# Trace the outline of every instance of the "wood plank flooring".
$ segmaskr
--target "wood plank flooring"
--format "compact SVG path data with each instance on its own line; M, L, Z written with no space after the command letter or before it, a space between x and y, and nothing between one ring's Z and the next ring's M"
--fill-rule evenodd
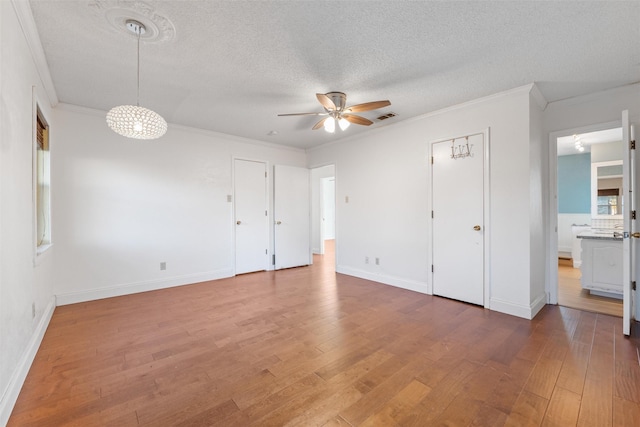
M335 273L331 253L315 257L311 267L243 275L234 278L61 307L57 308L9 421L9 426L444 426L636 426L640 418L640 373L637 326L631 339L622 337L620 318L556 306L546 306L532 322L455 301L419 294Z
M590 292L582 288L580 280L581 274L580 269L573 268L571 260L567 260L559 259L558 272L558 304L567 307L599 313L608 314L613 316L622 317L623 311L622 299L609 298L590 294Z

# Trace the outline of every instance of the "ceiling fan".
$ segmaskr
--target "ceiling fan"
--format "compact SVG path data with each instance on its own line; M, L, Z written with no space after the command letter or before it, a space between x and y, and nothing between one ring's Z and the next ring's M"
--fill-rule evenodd
M368 126L374 123L371 120L353 113L368 111L377 109L391 105L390 101L386 100L364 103L346 107L346 94L341 92L329 92L325 94L316 93L316 97L324 108L325 112L278 114L278 116L312 115L323 116L327 116L315 124L312 129L315 130L323 127L328 132L333 133L337 123L341 130L346 130L351 123Z

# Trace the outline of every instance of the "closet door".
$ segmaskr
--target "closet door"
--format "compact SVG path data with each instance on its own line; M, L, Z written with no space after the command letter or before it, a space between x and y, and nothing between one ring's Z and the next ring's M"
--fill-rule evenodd
M274 185L275 269L281 269L307 265L311 264L310 191L310 174L308 169L297 167L275 165L274 170Z
M267 164L262 162L235 159L234 164L234 194L235 232L235 274L266 270L268 266L268 229Z

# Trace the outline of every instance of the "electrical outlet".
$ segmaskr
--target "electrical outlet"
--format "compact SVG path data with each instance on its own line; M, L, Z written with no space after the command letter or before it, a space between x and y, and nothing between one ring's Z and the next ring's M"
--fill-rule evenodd
M369 264L369 257L367 256L365 256L365 264Z
M36 311L35 302L32 302L32 318L35 318L36 314Z
M227 202L230 202L228 203L232 202L232 195L227 195Z
M160 262L160 270L166 270L166 262Z
M376 265L380 265L380 260L377 256L375 259L375 263Z
M345 196L345 203L349 203L349 196Z

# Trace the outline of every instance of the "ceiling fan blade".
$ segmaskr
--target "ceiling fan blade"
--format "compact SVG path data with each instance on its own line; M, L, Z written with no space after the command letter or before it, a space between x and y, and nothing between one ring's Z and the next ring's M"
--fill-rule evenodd
M282 114L278 114L278 116L291 116L310 115L326 115L329 113L323 112L310 112L306 113L292 113Z
M383 101L378 101L359 104L345 108L344 112L345 111L352 112L360 112L373 110L385 107L391 105L390 100L381 100Z
M360 116L351 114L343 114L341 117L352 123L360 125L368 126L374 123L370 120Z
M325 121L331 117L327 117L325 118L324 118L318 122L313 126L312 130L316 130L322 128L324 124Z
M316 96L318 100L323 106L325 108L328 110L333 111L337 110L337 108L333 101L325 94L323 94L317 93Z

